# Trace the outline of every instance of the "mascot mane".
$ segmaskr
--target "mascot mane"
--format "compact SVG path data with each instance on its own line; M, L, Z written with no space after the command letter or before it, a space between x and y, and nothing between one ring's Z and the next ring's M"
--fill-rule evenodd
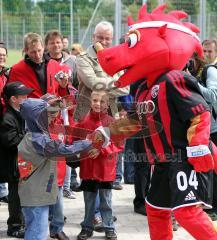
M162 25L164 20L166 24L169 23L175 23L180 25L186 27L188 32L193 32L196 37L196 33L198 33L201 31L195 25L189 22L181 22L180 19L184 19L184 18L188 17L188 14L182 11L175 10L171 11L166 14L164 11L167 7L167 5L165 4L159 6L152 10L151 14L147 12L147 6L145 3L140 9L138 13L138 20L136 23L130 15L128 18L128 26L134 25L137 26L140 24L136 25L135 24L142 22L145 22L162 21Z
M146 4L139 10L138 17L138 21L134 22L133 18L129 16L128 19L128 23L129 29L147 28L154 27L163 27L159 29L160 34L163 35L165 34L167 28L174 29L176 29L187 33L195 37L199 42L199 37L195 34L200 32L200 30L195 25L189 22L182 22L179 20L185 18L188 16L186 12L180 11L175 10L168 13L164 13L164 9L165 10L167 6L166 4L162 5L161 5L156 8L150 13L147 12L147 6Z

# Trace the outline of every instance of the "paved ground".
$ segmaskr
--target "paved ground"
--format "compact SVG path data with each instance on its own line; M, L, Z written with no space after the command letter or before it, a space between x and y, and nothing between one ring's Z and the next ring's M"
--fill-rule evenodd
M124 189L120 191L113 191L113 201L114 213L118 219L116 225L118 236L118 240L149 240L150 238L148 232L147 222L147 218L141 215L133 213L133 208L132 201L134 196L134 192L133 185L123 185ZM75 240L77 235L81 229L79 224L83 217L84 213L84 206L82 197L82 193L77 193L77 199L71 200L65 199L65 214L67 217L67 222L64 229L65 233L69 236L71 240ZM7 237L6 232L6 220L8 216L6 203L0 206L0 239L5 240L12 239L16 239ZM194 239L181 228L179 228L177 232L174 232L174 240L192 240ZM104 233L94 233L94 236L90 239L97 240L104 239Z

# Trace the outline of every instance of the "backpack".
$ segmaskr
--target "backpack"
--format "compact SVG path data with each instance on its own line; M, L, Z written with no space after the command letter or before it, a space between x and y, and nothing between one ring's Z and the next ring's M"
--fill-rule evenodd
M203 68L199 81L204 87L207 87L206 82L207 76L207 72L209 67L215 67L217 70L217 65L213 65L215 64L211 65L208 65Z
M207 72L209 67L215 67L217 70L217 65L211 64L213 65L208 65L203 68L201 75L199 79L199 82L202 86L207 87L206 81L207 79ZM217 113L215 111L214 106L213 108L212 104L210 104L212 108L212 115L216 121L217 118Z

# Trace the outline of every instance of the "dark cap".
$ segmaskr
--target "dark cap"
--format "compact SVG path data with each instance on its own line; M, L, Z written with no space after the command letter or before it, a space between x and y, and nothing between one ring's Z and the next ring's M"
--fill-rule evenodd
M14 82L13 82L6 84L3 90L3 93L7 100L9 100L12 96L23 95L27 95L33 91L35 91L31 88L27 88L23 83L16 81Z

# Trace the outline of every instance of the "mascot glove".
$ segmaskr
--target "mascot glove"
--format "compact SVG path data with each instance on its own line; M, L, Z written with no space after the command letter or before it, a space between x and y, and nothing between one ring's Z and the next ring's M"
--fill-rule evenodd
M91 141L92 141L92 143L93 147L99 149L107 147L110 143L110 131L108 127L103 127L102 126L98 127L93 133L87 135L87 139Z
M210 170L214 169L214 163L213 158L209 149L208 146L204 145L197 145L199 146L187 147L187 154L188 160L191 165L193 165L195 171L198 172L207 172Z
M107 147L110 143L110 129L107 127L99 126L101 127L99 127L94 131L99 131L104 137L104 139L105 137L104 142L102 146L103 148Z

